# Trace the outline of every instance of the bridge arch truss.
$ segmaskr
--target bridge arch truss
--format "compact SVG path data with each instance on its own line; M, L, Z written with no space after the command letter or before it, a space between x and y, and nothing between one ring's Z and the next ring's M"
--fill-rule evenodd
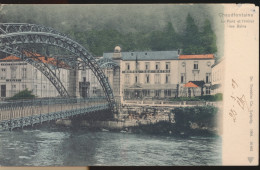
M38 64L30 59L25 55L23 55L23 49L19 47L34 45L35 44L44 46L53 46L61 48L66 50L70 52L74 55L75 59L80 58L92 71L97 78L105 93L107 100L112 111L115 112L117 111L112 89L108 81L99 64L91 54L81 45L64 34L57 31L51 28L46 27L34 24L21 24L5 23L0 25L0 51L8 53L16 56L21 58L25 61L31 64L41 71L52 83L57 89L63 89L58 91L62 97L68 95L67 91L61 86L63 85L59 83L60 81L51 70L50 68L44 66L47 65Z

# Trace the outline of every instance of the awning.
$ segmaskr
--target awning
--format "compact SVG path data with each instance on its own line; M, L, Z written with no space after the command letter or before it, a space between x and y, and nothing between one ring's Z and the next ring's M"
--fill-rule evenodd
M191 82L189 82L185 84L184 87L200 87L195 84Z

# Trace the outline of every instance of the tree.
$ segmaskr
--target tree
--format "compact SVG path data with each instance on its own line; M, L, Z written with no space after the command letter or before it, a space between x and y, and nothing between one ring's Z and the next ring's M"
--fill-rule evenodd
M204 53L206 54L215 53L217 52L216 40L216 36L212 29L210 21L207 19L206 18L204 25L201 37L201 43L200 41L201 46L203 46L204 47L203 52Z
M24 90L19 92L12 97L9 98L9 100L14 100L27 99L31 99L35 98L35 95L32 94L32 91L30 91L27 89Z
M200 36L198 28L194 20L191 16L192 15L188 14L186 20L186 27L184 31L183 40L183 53L186 54L196 54L198 53L199 45L200 45L199 43L200 41L199 40Z

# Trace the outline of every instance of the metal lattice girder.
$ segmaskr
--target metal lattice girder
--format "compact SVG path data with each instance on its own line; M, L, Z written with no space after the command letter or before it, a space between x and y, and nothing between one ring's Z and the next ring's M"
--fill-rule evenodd
M97 61L97 62L101 68L114 68L119 67L118 63L117 63L113 60L109 58L102 58Z
M92 71L97 78L101 85L104 91L108 101L110 105L111 111L116 112L117 110L112 90L106 77L99 65L94 58L84 47L73 40L62 34L52 29L48 29L45 27L32 24L0 24L0 48L2 49L14 45L19 45L42 44L46 44L46 45L59 47L71 52L77 57L81 58L81 60L85 62Z
M13 47L6 46L3 48L4 47L0 47L0 51L13 55L22 59L26 62L30 64L40 71L41 73L45 75L48 80L52 83L60 95L61 96L69 96L69 94L64 86L60 80L56 75L49 67L48 65L42 62L36 62L38 61L31 58L24 57L24 54L16 49L18 48L13 46Z
M86 63L83 61L78 59L73 56L69 55L71 56L52 55L49 57L52 57L56 59L60 62L66 63L66 65L64 68L62 65L57 67L59 67L64 69L75 70L73 69L80 70L85 70L87 67ZM52 64L55 65L55 63ZM52 62L51 60L50 63Z
M0 34L6 34L20 32L48 32L54 34L60 35L64 37L68 37L67 35L59 32L53 29L54 28L47 27L40 25L24 23L1 23L0 26Z
M106 110L110 108L111 107L107 104L98 104L100 105L86 107L86 108L75 109L63 111L53 112L45 114L32 115L30 116L22 117L9 120L6 120L0 121L0 130L7 130L15 128L18 128L30 125L41 123L47 121L55 120L64 118L81 114L91 113L92 112Z

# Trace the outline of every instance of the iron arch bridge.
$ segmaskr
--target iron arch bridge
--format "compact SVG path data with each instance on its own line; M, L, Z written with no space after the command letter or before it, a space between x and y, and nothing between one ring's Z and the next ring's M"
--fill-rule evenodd
M108 61L102 61L97 62L93 56L81 45L67 36L67 35L59 32L51 28L39 25L34 24L20 23L0 23L0 51L9 54L16 56L29 63L43 73L55 87L61 96L65 97L69 97L69 94L58 77L55 74L48 65L38 60L37 61L37 57L33 51L35 51L34 47L40 47L45 48L47 57L49 57L48 50L49 47L56 47L64 50L69 52L74 55L67 57L60 58L61 61L65 63L72 69L79 69L87 66L94 73L103 89L110 108L113 113L117 112L117 109L112 89L104 73L101 68L104 66L116 66L114 62Z
M113 60L109 58L102 58L97 61L97 62L101 68L119 68L120 67L118 63L117 63Z

